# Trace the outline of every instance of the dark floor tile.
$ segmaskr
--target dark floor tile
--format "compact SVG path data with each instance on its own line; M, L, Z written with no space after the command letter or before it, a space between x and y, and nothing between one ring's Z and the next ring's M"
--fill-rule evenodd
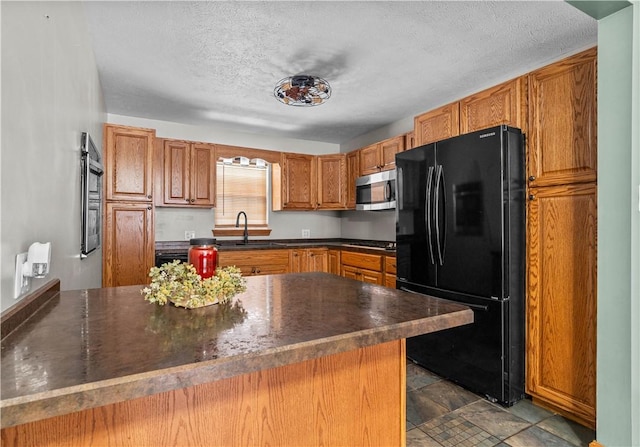
M408 431L416 427L411 421L407 420L406 423L406 430Z
M548 418L537 424L541 428L562 438L576 446L588 446L590 442L595 439L595 431L574 422L566 419L556 414L555 416Z
M415 390L407 392L406 401L407 401L406 416L407 420L416 426L448 412L450 410L436 402L435 402L422 392L424 388L420 390Z
M529 427L530 423L512 414L504 409L485 400L480 400L451 413L459 417L461 417L469 421L495 436L501 440L503 440Z
M421 388L425 386L436 382L442 380L440 377L421 367L416 365L409 361L407 364L407 390L417 389Z
M432 400L445 407L450 410L454 410L479 400L479 396L452 383L444 380L442 380L424 387L419 391Z
M455 415L455 413L449 413L440 417L433 419L418 427L434 439L444 447L491 447L500 442L500 440L469 421Z
M406 447L442 447L442 445L437 442L430 437L418 428L415 428L407 432L406 437Z
M536 426L531 427L518 433L511 437L507 438L504 442L512 447L574 447L574 445L559 437Z
M535 424L554 415L554 413L541 407L534 405L530 399L522 399L511 407L507 408L507 411L533 424Z

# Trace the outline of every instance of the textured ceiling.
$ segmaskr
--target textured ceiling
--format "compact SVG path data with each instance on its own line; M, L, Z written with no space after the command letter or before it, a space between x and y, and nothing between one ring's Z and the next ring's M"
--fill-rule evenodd
M535 2L491 1L329 2L325 1L199 2L168 1L158 2L86 2L86 10L108 113L200 125L222 125L229 130L335 143L342 143L384 125L414 115L521 74L597 43L597 21L564 2L556 0ZM325 78L332 86L333 94L326 104L309 108L287 106L273 98L273 88L279 79L293 74L310 74Z

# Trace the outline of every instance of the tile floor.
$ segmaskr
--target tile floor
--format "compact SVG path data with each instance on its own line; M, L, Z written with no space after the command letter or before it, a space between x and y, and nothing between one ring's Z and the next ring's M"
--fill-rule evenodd
M504 408L437 376L409 361L407 367L407 447L487 447L491 446L506 447L569 447L586 446L595 439L594 431L532 404L530 400L525 399L509 408Z

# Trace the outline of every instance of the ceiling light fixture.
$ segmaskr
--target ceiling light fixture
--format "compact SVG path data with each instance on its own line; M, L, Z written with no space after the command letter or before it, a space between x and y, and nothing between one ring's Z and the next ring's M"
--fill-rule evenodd
M297 75L282 79L277 84L274 90L274 96L282 103L293 106L314 106L322 104L331 96L331 88L328 82L321 78L307 75Z

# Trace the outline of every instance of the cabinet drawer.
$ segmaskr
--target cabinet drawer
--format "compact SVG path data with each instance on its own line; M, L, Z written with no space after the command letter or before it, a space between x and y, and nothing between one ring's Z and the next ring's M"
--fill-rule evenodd
M285 273L289 273L289 250L245 250L234 252L218 252L218 262L219 266L225 266L234 265L240 269L243 275L272 274Z
M343 265L347 265L371 270L380 272L382 269L382 256L363 253L353 252L347 251L343 251L341 255L341 260Z

